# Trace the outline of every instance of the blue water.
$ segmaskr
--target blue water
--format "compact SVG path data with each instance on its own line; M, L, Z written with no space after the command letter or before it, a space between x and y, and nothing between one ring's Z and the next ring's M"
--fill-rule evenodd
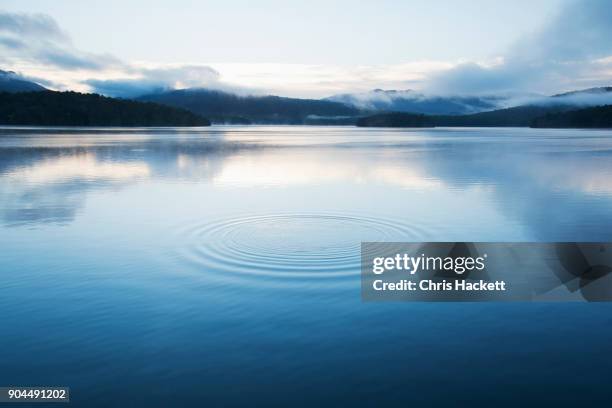
M72 405L109 407L232 406L523 406L529 403L544 406L609 405L612 394L612 305L604 303L492 303L472 304L362 303L359 284L359 246L361 241L612 241L612 133L605 131L505 129L394 130L320 127L252 127L191 129L79 129L5 128L0 130L0 385L50 385L71 387Z

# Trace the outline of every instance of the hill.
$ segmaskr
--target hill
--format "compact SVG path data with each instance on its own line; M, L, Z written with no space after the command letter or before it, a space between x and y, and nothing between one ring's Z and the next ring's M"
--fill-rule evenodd
M356 126L389 127L413 127L415 123L415 117L423 116L421 121L429 126L485 127L529 127L534 120L547 114L566 111L572 108L565 105L557 106L521 106L467 115L417 115L409 113L399 112L376 115L360 119ZM398 123L406 123L403 125Z
M19 92L40 91L47 90L39 84L26 80L14 72L10 71L6 71L0 70L0 92Z
M357 108L348 106L341 103L323 100L303 99L274 96L242 96L216 90L200 89L183 89L142 96L135 100L147 101L185 109L197 114L208 117L214 122L240 121L249 121L254 123L287 124L304 124L314 117L323 120L344 120L348 117L356 117L361 113Z
M110 98L95 94L84 94L73 92L42 91L40 92L0 93L0 124L7 125L73 126L207 126L211 123L205 118L184 110L155 104Z
M612 105L593 107L557 113L551 113L535 119L530 126L540 128L612 128Z

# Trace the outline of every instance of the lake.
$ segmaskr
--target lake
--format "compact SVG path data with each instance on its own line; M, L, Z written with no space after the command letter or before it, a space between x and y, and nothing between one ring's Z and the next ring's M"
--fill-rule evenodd
M608 131L512 129L372 129L347 127L217 126L206 128L87 129L1 128L0 133L0 385L71 386L72 406L378 406L461 405L516 406L527 397L533 403L576 406L589 403L607 405L612 397L609 381L612 370L612 305L605 303L365 303L360 300L359 251L361 241L612 241L612 133Z

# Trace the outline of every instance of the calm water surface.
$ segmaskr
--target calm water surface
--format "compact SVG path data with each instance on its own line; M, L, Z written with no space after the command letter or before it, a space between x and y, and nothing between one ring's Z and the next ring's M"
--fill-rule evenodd
M359 283L359 246L361 241L612 241L612 133L604 131L505 129L388 130L320 127L215 127L203 129L77 129L5 128L0 130L0 385L70 385L74 406L320 406L326 404L376 406L386 403L401 406L475 404L518 406L523 399L556 406L595 402L603 405L612 398L612 304L486 304L361 303Z

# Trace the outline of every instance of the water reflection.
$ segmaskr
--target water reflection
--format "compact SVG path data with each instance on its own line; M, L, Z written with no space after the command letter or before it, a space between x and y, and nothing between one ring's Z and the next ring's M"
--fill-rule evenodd
M146 162L142 161L125 162L107 161L100 160L89 151L68 156L62 156L52 159L44 159L33 165L18 167L8 172L4 177L7 183L25 184L41 184L83 182L106 182L121 181L149 177L150 170Z
M0 211L5 225L16 225L72 221L84 204L87 194L101 190L111 191L145 183L198 183L224 189L285 189L288 198L299 188L323 195L328 187L347 186L370 193L359 206L368 212L386 200L405 200L413 218L418 217L452 235L454 226L449 224L449 211L457 217L454 227L469 225L460 219L470 206L481 209L484 218L472 221L474 227L480 222L511 222L524 238L571 240L602 240L609 237L607 226L612 220L612 143L605 132L514 129L444 129L409 131L342 128L276 127L219 127L208 130L154 129L83 130L3 129L0 144L0 188L2 192ZM341 198L332 204L336 208L319 208L324 211L340 212L348 205ZM408 205L417 196L418 204Z
M318 147L312 148L296 147L291 149L283 148L268 148L262 151L230 156L224 161L221 171L212 178L213 183L221 185L249 187L263 187L313 186L338 183L365 184L386 184L399 187L425 190L445 187L441 180L429 176L417 165L411 164L405 154L395 153L385 149L376 153L372 148L352 150L330 147Z
M4 223L9 226L53 222L65 223L72 221L85 201L88 192L106 189L116 189L153 179L208 180L219 170L224 156L243 146L212 139L191 141L180 139L180 134L164 132L171 140L158 139L147 133L134 135L120 131L110 134L69 134L53 132L47 135L39 129L30 134L21 129L17 135L5 134L0 143L0 210Z

